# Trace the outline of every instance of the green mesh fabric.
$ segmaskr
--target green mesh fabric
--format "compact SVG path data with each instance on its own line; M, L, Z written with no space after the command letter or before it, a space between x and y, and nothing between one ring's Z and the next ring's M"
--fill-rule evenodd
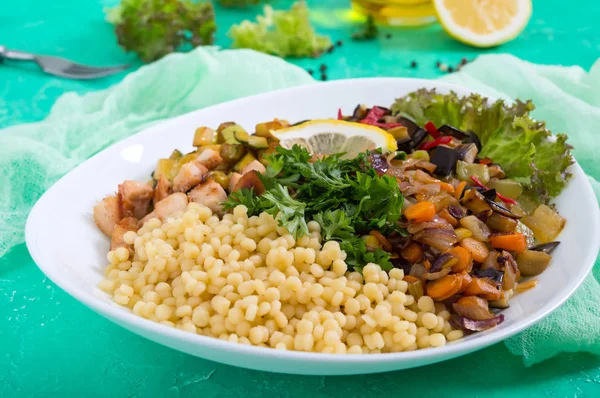
M0 131L0 258L14 245L23 242L23 229L27 214L39 196L54 182L72 168L103 148L160 120L228 100L281 88L315 82L304 70L278 59L248 50L219 51L211 48L196 50L187 54L174 54L129 75L119 84L109 89L85 95L66 94L57 101L48 117L42 122L11 127ZM600 143L591 137L600 123L600 61L588 73L577 67L564 68L533 65L505 55L488 55L479 58L460 72L447 76L447 80L496 97L533 99L537 106L536 117L547 121L551 130L569 132L571 142L576 148L574 152L600 198L600 163L593 160ZM593 274L567 303L545 320L505 343L514 354L523 356L525 364L532 364L553 356L562 351L586 351L600 354L600 287L596 278L600 278L600 266L597 262Z
M263 92L315 82L305 71L278 58L249 50L237 50L219 51L215 48L200 48L190 53L170 55L129 75L119 84L108 89L84 95L66 94L59 98L46 119L41 122L14 126L0 131L0 257L24 239L24 225L30 209L43 192L70 169L109 145L137 132L158 121L218 103Z
M444 80L468 87L481 93L500 98L532 99L536 107L533 115L538 119L546 121L549 128L555 132L566 132L569 136L569 141L575 148L574 155L588 176L598 198L600 198L600 164L598 160L599 140L595 138L600 121L600 61L596 62L589 72L577 67L542 66L529 63L509 55L490 55L479 57L476 62L468 65L458 73L447 76ZM600 355L600 283L600 261L596 261L593 273L567 302L547 318L518 335L506 341L507 348L514 354L523 356L524 365L530 365L554 356L560 352L587 351Z

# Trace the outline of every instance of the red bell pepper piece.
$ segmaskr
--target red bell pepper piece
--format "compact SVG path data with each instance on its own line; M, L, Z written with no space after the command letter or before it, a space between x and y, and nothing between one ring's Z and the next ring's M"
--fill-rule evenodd
M419 148L419 149L424 150L428 150L443 144L447 144L451 142L453 137L449 136L444 136L433 140L434 141L429 141L422 144Z
M343 120L343 116L341 108L338 108L337 120Z
M378 121L380 119L383 117L386 111L383 109L379 107L375 106L373 106L369 111L364 119L361 120L360 123L375 125Z
M439 132L437 129L437 127L430 121L428 121L424 126L425 130L435 139L439 138L441 134Z
M510 204L517 204L517 202L516 201L501 194L497 192L496 193L497 197L504 202ZM490 189L482 183L477 177L473 175L474 176L470 176L470 179L478 186L482 188L488 190L486 189Z
M396 127L403 125L399 123L381 123L377 121L382 118L385 114L386 110L376 106L373 106L369 111L364 119L360 120L360 123L374 126L386 129L390 129Z

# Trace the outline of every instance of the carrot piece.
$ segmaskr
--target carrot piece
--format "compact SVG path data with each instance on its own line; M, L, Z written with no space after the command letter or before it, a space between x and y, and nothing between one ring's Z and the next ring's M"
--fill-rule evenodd
M464 296L481 296L488 300L499 300L502 291L493 283L487 278L472 278L472 280L467 287L464 292Z
M408 221L415 222L425 222L429 221L433 219L436 213L436 209L434 204L425 200L424 202L420 202L414 205L409 207L404 210L404 214Z
M406 260L412 263L417 263L421 261L423 254L423 250L421 245L415 242L412 242L409 244L400 251L401 256Z
M454 227L455 227L458 225L458 221L451 215L447 209L448 208L443 208L438 214L438 215L449 223Z
M472 268L472 264L473 260L471 252L464 248L460 246L456 246L449 251L450 254L458 259L458 263L453 266L452 271L458 273L466 270L470 271L469 267Z
M380 232L375 230L371 230L369 233L370 235L375 237L383 249L383 250L388 251L388 252L392 250L392 245L388 240L388 239L383 236Z
M462 280L461 276L454 274L450 274L452 275L447 275L439 279L427 282L427 295L431 297L434 301L441 301L446 299L456 294L460 291L462 284Z
M456 199L459 200L467 184L465 181L461 181L458 186L455 190L454 194Z
M443 182L439 182L440 187L442 191L445 191L452 194L455 192L454 186L451 184Z
M485 260L489 254L489 250L486 245L482 242L472 238L465 238L460 241L460 246L464 247L467 250L471 253L474 260L481 263L485 261Z
M465 270L457 274L461 277L462 281L461 282L461 287L459 291L459 293L463 293L469 285L473 279L469 273Z
M518 253L525 251L527 247L526 240L523 234L518 232L514 233L499 235L495 235L490 237L492 247L499 249L502 249L510 251L514 251Z

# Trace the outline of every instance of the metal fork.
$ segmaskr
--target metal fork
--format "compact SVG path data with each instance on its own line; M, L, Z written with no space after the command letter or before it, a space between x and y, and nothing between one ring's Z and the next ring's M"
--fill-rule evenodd
M129 65L124 65L109 67L93 67L75 63L63 58L51 56L45 56L7 49L6 47L0 45L0 64L3 60L26 61L35 62L45 72L52 75L72 79L95 79L111 75L119 72L129 67Z

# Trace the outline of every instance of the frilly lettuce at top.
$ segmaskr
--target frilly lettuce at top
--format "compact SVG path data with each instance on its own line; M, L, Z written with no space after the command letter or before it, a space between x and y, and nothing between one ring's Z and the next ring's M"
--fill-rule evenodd
M572 147L566 143L567 136L563 134L553 135L546 127L545 122L534 120L530 115L535 108L531 101L523 102L518 100L511 105L502 100L492 102L477 93L460 98L456 93L440 94L433 90L420 89L396 100L391 109L393 113L405 115L421 125L431 121L436 125L448 124L465 131L472 131L478 136L482 144L481 156L489 157L502 166L507 176L521 183L525 189L525 195L535 202L547 203L562 191L571 175L567 169L574 161L570 151Z
M309 21L309 9L304 1L298 1L288 10L275 10L267 4L264 8L264 15L259 15L256 23L246 20L239 24L233 26L227 34L233 39L232 48L247 48L282 57L317 57L331 47L332 43L328 37L317 34Z

